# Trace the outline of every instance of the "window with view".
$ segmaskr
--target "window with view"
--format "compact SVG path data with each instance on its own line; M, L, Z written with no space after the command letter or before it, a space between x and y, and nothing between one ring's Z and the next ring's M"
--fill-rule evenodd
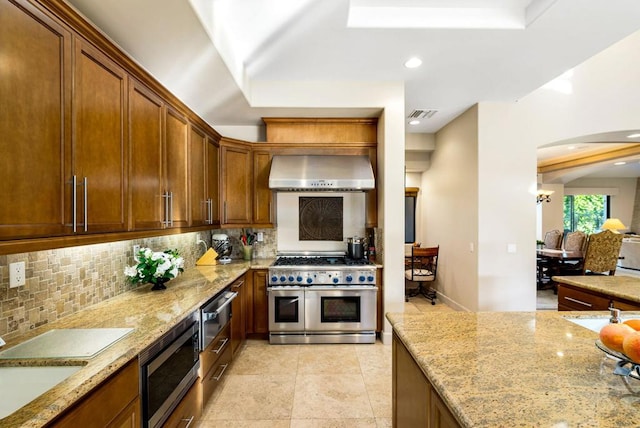
M587 234L598 233L602 225L609 216L610 210L610 198L606 195L566 195L564 198L564 232L581 231Z

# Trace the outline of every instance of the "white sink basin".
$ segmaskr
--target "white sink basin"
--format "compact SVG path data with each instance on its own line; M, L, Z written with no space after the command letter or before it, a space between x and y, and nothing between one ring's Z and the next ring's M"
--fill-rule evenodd
M55 386L82 368L81 364L76 366L20 366L14 367L0 366L0 419L4 418L27 404L42 394Z
M602 327L609 323L610 316L601 316L597 317L582 317L578 318L574 317L562 317L566 320L581 326L597 333L599 333ZM622 323L626 318L620 317Z

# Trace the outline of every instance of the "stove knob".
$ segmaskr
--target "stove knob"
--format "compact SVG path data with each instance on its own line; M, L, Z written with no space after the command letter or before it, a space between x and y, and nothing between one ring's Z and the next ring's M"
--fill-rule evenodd
M352 282L353 279L351 275L347 275L345 279L346 279L347 282Z
M313 280L311 277L308 277L306 280L307 283L310 284L314 281Z
M276 281L277 283L278 277L274 275L274 276L271 277L271 281L275 283Z
M374 281L374 277L372 276L368 276L367 279L368 282L372 282Z
M288 277L288 281L291 282L295 281L294 280L294 278L292 275Z
M333 283L336 284L339 282L339 278L338 277L334 277L333 279Z
M360 282L364 282L366 278L364 277L366 276L360 275L362 276L358 276L360 277L358 278Z
M298 283L302 282L303 278L301 276L297 276L296 280Z
M287 281L286 280L286 278L284 275L280 277L280 281L283 282Z

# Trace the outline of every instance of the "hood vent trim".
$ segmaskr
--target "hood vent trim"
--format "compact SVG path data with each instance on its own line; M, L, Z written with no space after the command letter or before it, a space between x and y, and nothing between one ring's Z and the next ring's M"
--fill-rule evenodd
M269 178L269 188L278 191L367 191L375 188L375 180L373 170L368 156L340 155L274 155L272 160Z

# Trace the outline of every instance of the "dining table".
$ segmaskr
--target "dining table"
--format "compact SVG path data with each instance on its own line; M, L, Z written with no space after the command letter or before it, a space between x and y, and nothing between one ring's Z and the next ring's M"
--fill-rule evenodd
M544 286L544 277L549 278L549 282L554 289L555 289L551 276L558 273L563 264L568 262L575 263L579 263L584 259L585 253L584 251L569 251L562 249L548 249L545 248L536 250L537 260L537 283L538 287Z

